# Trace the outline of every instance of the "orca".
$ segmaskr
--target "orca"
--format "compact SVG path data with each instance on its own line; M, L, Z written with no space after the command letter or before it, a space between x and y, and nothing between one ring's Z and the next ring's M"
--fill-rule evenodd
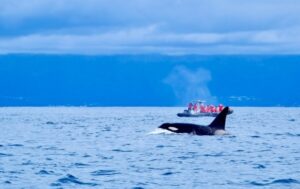
M161 129L167 130L176 133L185 133L197 135L222 135L226 134L225 129L226 116L227 116L229 109L229 107L225 107L221 113L207 126L194 124L188 123L165 123L158 127Z

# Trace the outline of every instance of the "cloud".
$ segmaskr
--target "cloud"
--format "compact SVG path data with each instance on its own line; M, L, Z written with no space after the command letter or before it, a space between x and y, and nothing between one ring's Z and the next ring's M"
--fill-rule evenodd
M101 31L97 32L91 32L87 35L61 33L57 34L36 34L6 38L0 38L0 54L15 52L20 53L37 53L80 54L128 54L151 53L174 54L231 54L268 53L266 54L274 53L278 54L299 53L300 38L296 34L300 29L276 31L235 32L231 33L164 33L159 30L157 25L152 25L139 28L132 28L124 30L120 30L105 32Z
M187 54L207 54L282 53L300 53L300 40L297 34L300 30L300 3L295 0L280 1L276 0L245 1L239 0L166 0L162 1L156 0L131 0L127 1L119 0L110 1L106 0L73 0L71 4L69 0L2 0L0 8L0 53L28 52L33 53L72 53L89 54L140 53Z
M205 69L201 68L199 68L195 70L190 70L183 66L176 66L171 72L164 80L165 83L171 86L178 100L178 103L182 105L187 103L192 100L204 100L210 103L216 103L217 100L216 97L212 96L210 91L208 87L208 83L211 79L211 75L209 71Z

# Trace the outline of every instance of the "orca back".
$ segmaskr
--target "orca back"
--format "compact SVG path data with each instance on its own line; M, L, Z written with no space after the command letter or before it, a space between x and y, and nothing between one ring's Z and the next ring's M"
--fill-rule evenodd
M209 126L210 127L215 129L216 130L225 130L225 124L227 115L229 111L229 107L225 107L222 111L212 122Z
M176 133L186 133L198 135L213 135L214 128L209 128L211 127L204 126L188 123L165 123L158 127L162 129L163 129Z

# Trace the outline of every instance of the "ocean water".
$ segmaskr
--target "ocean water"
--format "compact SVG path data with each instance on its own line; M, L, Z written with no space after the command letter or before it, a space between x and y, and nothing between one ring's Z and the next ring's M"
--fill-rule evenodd
M223 136L198 136L186 134L151 134L161 124L165 122L187 122L203 124L209 124L214 118L209 117L201 118L180 118L175 115L184 108L142 108L60 107L14 108L2 107L0 111L0 188L110 188L126 188L130 189L157 188L300 188L300 108L258 108L234 107L234 113L228 116L226 130L231 134Z

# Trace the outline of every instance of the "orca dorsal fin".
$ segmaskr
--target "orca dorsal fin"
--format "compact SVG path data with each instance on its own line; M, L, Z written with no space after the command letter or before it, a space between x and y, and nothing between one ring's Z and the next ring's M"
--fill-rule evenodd
M219 115L213 120L209 126L210 127L212 128L225 130L225 124L227 115L229 111L229 107L225 107Z

